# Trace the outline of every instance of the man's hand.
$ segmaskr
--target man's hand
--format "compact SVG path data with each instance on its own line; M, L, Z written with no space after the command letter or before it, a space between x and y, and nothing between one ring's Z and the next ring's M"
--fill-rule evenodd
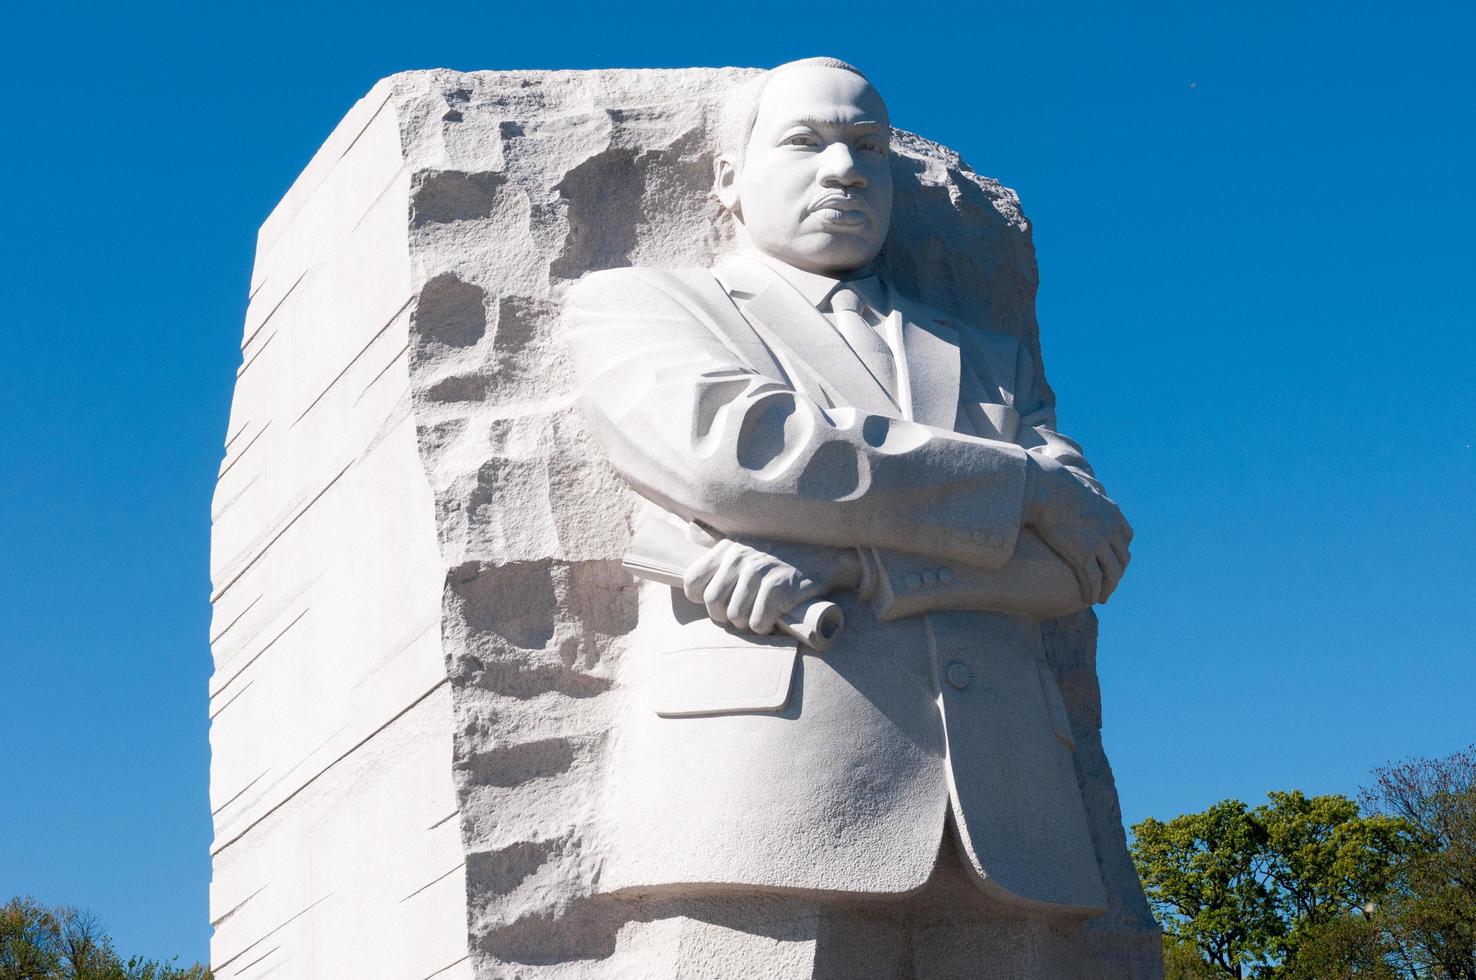
M1114 502L1085 486L1064 466L1048 458L1029 455L1025 511L1022 524L1031 528L1074 572L1084 601L1090 604L1105 602L1115 589L1130 560L1128 547L1134 533Z
M779 618L805 602L840 588L853 588L861 581L861 561L853 549L764 541L724 539L713 546L684 572L684 593L690 601L705 604L712 621L765 636L773 630Z

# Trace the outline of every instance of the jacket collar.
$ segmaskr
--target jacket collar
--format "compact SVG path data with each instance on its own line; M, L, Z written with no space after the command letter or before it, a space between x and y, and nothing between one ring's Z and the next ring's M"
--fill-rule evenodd
M851 278L840 279L802 270L760 253L747 253L754 259L767 267L783 279L806 299L816 310L824 311L828 309L831 296L843 285L855 290L874 310L883 315L890 307L888 292L882 280L874 274L867 274Z
M725 289L740 302L745 313L801 358L850 405L861 410L896 417L897 406L818 310L841 281L791 268L757 253L745 252L720 261L713 272ZM902 333L914 420L925 424L953 431L958 411L960 356L956 331L928 308L908 301L875 275L848 282L882 315L899 314L903 321Z

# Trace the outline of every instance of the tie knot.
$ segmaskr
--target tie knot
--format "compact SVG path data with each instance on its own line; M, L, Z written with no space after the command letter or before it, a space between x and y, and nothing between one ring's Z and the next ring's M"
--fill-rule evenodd
M838 287L831 295L829 301L832 310L839 312L843 311L859 314L865 306L864 301L855 289L843 285Z

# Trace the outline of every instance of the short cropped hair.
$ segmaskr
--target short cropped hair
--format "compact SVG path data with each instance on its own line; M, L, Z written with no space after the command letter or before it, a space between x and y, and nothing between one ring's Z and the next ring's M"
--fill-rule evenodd
M762 96L770 80L780 72L803 67L824 67L847 71L869 82L867 76L858 68L842 60L830 57L810 57L781 64L737 86L729 92L720 110L716 135L718 152L734 155L741 163L758 114Z

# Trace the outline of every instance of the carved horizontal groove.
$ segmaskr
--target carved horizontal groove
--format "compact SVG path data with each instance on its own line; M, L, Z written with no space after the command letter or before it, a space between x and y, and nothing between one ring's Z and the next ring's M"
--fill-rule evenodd
M235 914L269 886L267 885L262 885L239 903L227 911L216 919L211 920L210 925L216 928Z
M359 140L375 121L393 96L392 90L376 109L364 126L357 133L354 138L339 156L338 160L340 161L352 150ZM325 174L325 182L329 175ZM329 174L333 173L331 168Z
M238 799L265 776L273 767L269 766L260 773L234 794L211 811L213 816L217 815L232 803Z
M255 338L304 280L312 270L311 266L303 271L268 313L262 321L240 345L243 352L248 348Z
M243 497L262 475L261 471L257 471L244 481L236 491L228 498L220 502L212 501L211 520L212 528L218 523L235 503Z
M258 360L268 347L277 334L275 330L272 333L240 368L236 371L236 378L239 380L254 363Z
M431 980L464 963L470 959L470 953L459 958L446 966L441 968L421 979L423 980Z
M355 406L363 397L390 369L394 367L409 350L409 342L407 342L363 388L355 401Z
M248 419L237 428L234 434L229 435L224 445L223 449L228 452L231 446L246 430L250 428L255 419Z
M225 636L263 597L265 593L260 593L253 599L218 633L210 637L209 642L212 646Z
M330 892L311 903L270 930L239 951L235 955L220 963L211 966L212 972L219 972L243 956L288 925L331 897L334 893Z
M248 442L236 455L228 460L218 474L217 481L224 478L229 471L234 467L259 440L270 427L271 423L269 420Z
M474 890L491 895L510 895L567 847L568 838L555 839L521 841L496 850L474 852L468 856L468 879L476 884Z
M580 394L579 390L572 390L552 397L524 402L513 402L502 404L485 404L478 407L478 418L487 421L500 421L515 420L551 414L573 407L577 402Z
M214 709L209 714L209 720L212 721L245 693L254 683L254 679L247 683L229 699L225 703Z
M421 886L400 900L400 905L453 874L466 866L464 860L454 867Z
M363 456L366 458L373 454L398 428L406 419L410 418L413 408L408 383L406 389L393 401L380 426L363 450Z
M336 766L416 707L442 687L449 683L449 678L442 678L393 716L335 758L309 779L225 841L213 844L211 848L212 857L220 854L226 848L240 840L255 827L320 779Z
M251 651L259 638L263 638L281 623L287 615L308 601L303 599L325 572L320 571L288 588L275 589L280 594L260 597L269 600L259 611L260 615L243 621L243 625L232 634L229 647L223 642L213 651L215 668L209 677L212 681L224 676L234 663Z
M356 459L347 464L315 495L282 526L250 560L245 563L237 572L209 598L212 603L218 601L230 587L234 585L320 498L353 466Z
M406 310L414 299L413 293L350 360L343 368L299 415L290 426L295 427L333 388L383 335Z
M402 160L401 166L397 169L395 173L375 197L371 203L364 211L351 229L350 234L356 233L363 222L400 178L407 171L407 164Z
M297 210L295 215L300 215L323 187L327 185L340 163L377 118L379 114L393 97L392 90L374 111L349 145L328 167L318 179ZM288 221L271 241L264 252L258 252L255 263L255 268L261 268L269 265L271 256L283 240L289 237L289 231L292 226L292 221ZM305 171L299 180L308 175Z
M477 785L504 787L518 786L531 781L556 776L568 771L576 761L577 749L573 741L567 738L552 738L506 745L475 755L462 767Z
M305 607L280 631L259 650L248 659L242 666L223 681L208 696L212 700L218 697L255 662L280 639L308 614L311 607Z
M270 956L281 948L280 945L273 947L259 957L239 968L235 972L235 976L240 976L250 969Z

